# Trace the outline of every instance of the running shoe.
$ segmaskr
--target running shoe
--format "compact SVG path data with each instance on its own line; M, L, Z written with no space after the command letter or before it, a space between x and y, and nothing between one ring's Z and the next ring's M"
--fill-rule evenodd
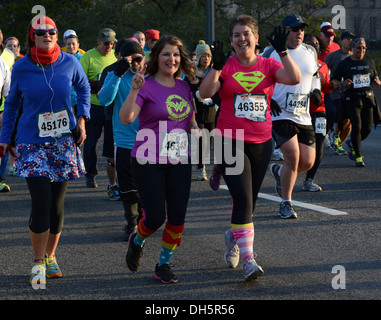
M239 257L240 251L238 246L231 236L231 231L230 229L225 232L225 238L226 250L224 254L224 258L226 265L230 268L236 268L239 263Z
M330 140L330 138L329 134L326 134L325 136L324 143L324 147L327 148L332 148Z
M141 262L141 258L143 254L143 247L145 246L141 246L135 245L133 240L137 234L136 232L132 233L129 239L128 249L126 254L125 257L125 262L127 267L130 271L135 273L139 270Z
M276 161L283 161L284 159L284 157L282 152L279 147L278 149L274 149L271 159L271 160Z
M347 155L347 153L344 148L343 148L341 144L341 138L335 135L333 139L332 145L331 146L334 151L337 155Z
M11 191L9 186L5 183L5 181L1 176L0 179L0 193L4 193L9 192Z
M291 203L292 202L286 201L280 204L279 216L283 219L295 219L297 218L297 214L294 209Z
M218 171L218 167L219 166L215 165L213 167L212 175L209 181L210 188L216 191L219 190L222 174Z
M351 143L351 140L349 139L348 138L345 142L350 151L349 151L348 155L349 159L354 161L356 158L356 154L354 149Z
M302 189L303 191L316 192L322 191L322 189L319 185L315 184L311 178L309 178L303 182L303 186Z
M35 263L33 266L31 273L30 282L31 283L33 288L37 289L41 288L44 289L46 284L46 274L45 263Z
M113 201L117 201L120 200L120 196L119 191L117 185L109 185L107 189L107 193L109 200Z
M98 186L96 182L95 177L91 176L86 176L86 187L89 188L97 188Z
M335 151L336 151L338 144L339 146L340 138L338 136L334 135L333 140L331 146L331 148Z
M360 156L356 157L356 158L354 162L356 167L365 167L365 163L363 161L363 156Z
M57 263L55 256L51 257L48 257L46 254L45 259L46 277L49 278L57 278L62 277L62 273Z
M178 281L177 276L172 272L170 267L168 264L164 264L161 266L160 266L157 264L155 268L155 278L165 284L177 283Z
M129 242L129 238L132 233L136 233L137 231L137 225L132 226L132 227L128 225L127 225L121 229L124 231L123 236L123 241Z
M257 264L253 256L250 256L244 261L243 266L243 272L245 281L250 281L256 279L264 274L264 272L262 268Z
M197 180L200 181L208 181L206 172L205 167L202 168L198 168L197 171Z
M346 155L348 154L346 150L341 146L343 145L338 145L337 148L337 150L335 150L335 153L339 155Z
M275 190L277 194L281 197L282 197L281 181L280 179L279 170L282 166L279 165L275 163L272 163L270 167L270 171L275 180Z

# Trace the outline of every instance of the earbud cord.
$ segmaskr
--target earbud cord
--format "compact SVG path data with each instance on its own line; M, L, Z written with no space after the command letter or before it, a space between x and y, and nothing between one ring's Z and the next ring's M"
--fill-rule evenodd
M50 80L48 83L47 78L43 66L39 60L38 56L38 52L36 52L36 55L38 63L41 65L42 71L47 85L52 92L52 96L50 101L50 105L51 111L53 114L53 109L52 104L55 94L53 88L51 86L51 82L54 76L54 69L52 63L53 59L53 55L52 58L51 63L52 75Z
M48 83L46 75L44 69L44 68L40 61L39 62L38 54L38 50L36 53L37 60L38 62L41 66L44 77L45 80L47 85L52 92L52 96L50 100L50 105L51 113L55 112L53 110L52 104L55 94L53 89L51 86L51 82L54 76L54 69L52 63L53 65L53 55L52 58L51 63L52 75L49 82ZM57 138L52 136L53 140L54 138L57 144L58 142ZM54 51L53 54L54 56Z

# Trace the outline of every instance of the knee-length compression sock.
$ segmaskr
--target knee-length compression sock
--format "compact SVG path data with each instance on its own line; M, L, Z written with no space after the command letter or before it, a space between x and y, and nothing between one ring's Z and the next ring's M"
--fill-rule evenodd
M240 250L241 255L244 262L249 256L253 255L254 232L254 225L253 223L250 223L246 224L231 224L231 233Z
M138 224L138 229L137 234L133 240L135 245L143 246L145 242L146 238L147 238L153 234L156 230L152 230L147 228L144 224L144 218L141 218Z
M173 253L175 249L179 244L180 246L181 238L184 229L184 225L178 226L171 225L168 221L163 232L162 241L162 247L160 255L159 264L158 262L159 266L160 266L164 264L169 264L170 261Z

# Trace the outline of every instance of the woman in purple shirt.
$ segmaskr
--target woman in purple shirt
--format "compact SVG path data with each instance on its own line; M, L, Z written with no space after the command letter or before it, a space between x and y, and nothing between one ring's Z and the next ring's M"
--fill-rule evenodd
M193 97L188 84L178 78L183 73L193 79L194 68L184 50L182 43L177 37L167 36L159 39L151 51L149 62L143 70L139 70L133 78L131 90L120 111L120 116L122 124L131 124L138 116L140 124L139 129L131 155L133 172L142 201L145 214L138 224L138 232L130 235L129 246L125 258L126 264L130 271L137 272L139 268L144 244L146 239L162 226L168 216L162 238L162 247L159 261L155 269L155 278L164 283L177 283L177 276L170 270L169 263L172 255L176 247L180 242L183 230L190 190L191 178L191 165L189 157L188 134L190 130L198 128L195 118L193 104ZM145 72L149 75L144 77Z

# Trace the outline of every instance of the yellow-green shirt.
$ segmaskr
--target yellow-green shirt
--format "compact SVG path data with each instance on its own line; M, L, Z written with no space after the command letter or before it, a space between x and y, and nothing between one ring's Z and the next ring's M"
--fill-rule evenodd
M111 51L107 56L103 56L95 47L85 53L81 58L80 62L89 80L94 81L98 81L104 68L112 64L117 61L117 60L114 54L114 50ZM96 105L101 105L96 95L98 94L92 93L90 103Z
M4 49L4 50L1 54L1 56L4 60L8 66L10 70L11 72L12 70L12 68L15 61L15 57L13 53L13 52L8 49Z

